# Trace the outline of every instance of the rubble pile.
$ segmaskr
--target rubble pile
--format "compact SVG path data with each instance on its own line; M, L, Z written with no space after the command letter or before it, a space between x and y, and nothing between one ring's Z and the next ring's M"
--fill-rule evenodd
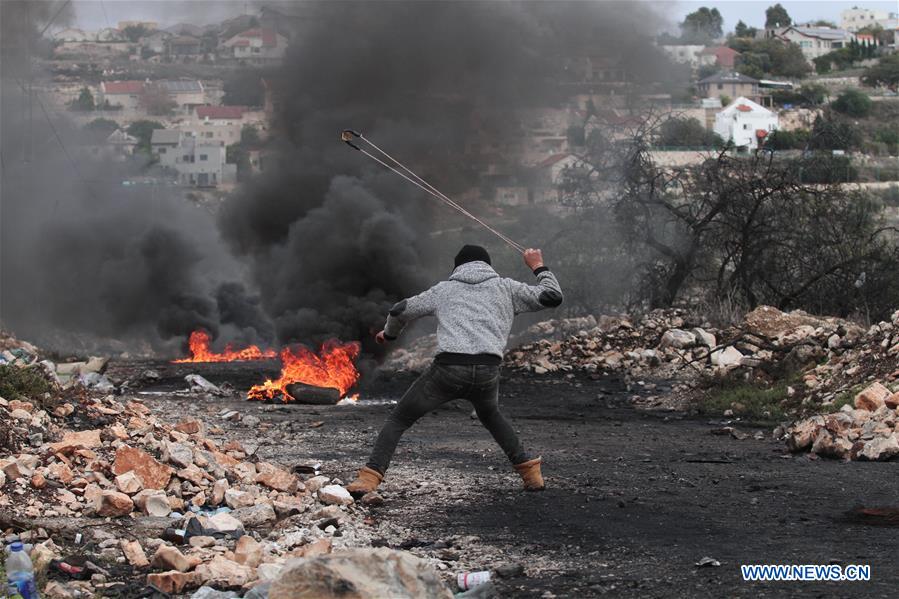
M591 316L560 319L555 319L538 322L519 332L513 333L510 337L509 346L514 347L537 340L560 339L597 326L597 321L595 317ZM382 369L388 371L401 371L420 372L426 369L437 352L437 340L435 334L430 334L415 339L401 347L394 348L381 365Z
M686 313L680 309L653 311L635 320L625 316L612 316L604 315L592 320L593 327L583 329L560 340L545 338L518 347L507 352L505 363L509 366L539 374L580 370L593 373L602 370L628 370L635 374L664 365L683 365L700 355L710 356L715 365L731 358L728 352L710 352L716 345L716 331L706 328L690 327ZM555 329L551 327L544 327L547 335L551 335Z
M894 385L892 389L876 381L857 394L852 404L843 405L837 412L817 415L796 422L786 430L787 445L793 452L811 451L824 457L852 460L887 460L899 455L899 385Z
M0 528L33 545L32 559L51 580L41 592L48 597L74 597L123 592L123 584L173 594L194 593L193 597L265 597L291 559L330 555L332 550L367 543L362 530L367 512L348 494L341 481L302 467L305 479L284 466L256 459L239 442L213 438L224 431L191 417L171 424L155 416L141 400L103 392L84 375L92 372L102 378L103 365L90 361L73 366L38 360L36 347L11 342L8 336L3 339L5 367L42 373L51 389L37 397L0 398L0 427L14 432L15 445L0 455ZM411 558L380 555L380 559L399 560L424 583L437 584L428 564ZM377 504L381 498L375 493L361 498L361 505ZM392 596L413 596L394 590ZM231 593L218 595L214 589Z

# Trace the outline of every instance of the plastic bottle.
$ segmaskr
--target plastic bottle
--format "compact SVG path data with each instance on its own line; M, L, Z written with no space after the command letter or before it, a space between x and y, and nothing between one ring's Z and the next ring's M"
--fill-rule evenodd
M8 592L13 597L19 596L23 599L40 599L36 588L33 570L33 565L30 558L23 545L19 540L10 544L8 556L5 563L8 584L7 585Z

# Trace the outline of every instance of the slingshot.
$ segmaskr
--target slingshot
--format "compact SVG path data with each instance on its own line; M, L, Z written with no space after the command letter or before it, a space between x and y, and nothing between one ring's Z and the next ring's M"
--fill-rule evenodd
M415 173L410 169L358 132L348 129L342 131L340 137L347 145L407 180L438 200L478 223L501 239L514 249L520 253L524 253L525 248L500 232L458 204ZM385 157L392 165L352 142L354 138L360 140Z

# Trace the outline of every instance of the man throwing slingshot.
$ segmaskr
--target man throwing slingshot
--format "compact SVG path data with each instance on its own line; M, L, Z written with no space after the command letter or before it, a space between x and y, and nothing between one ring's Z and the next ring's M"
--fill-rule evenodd
M402 434L426 413L453 399L466 399L472 403L479 419L503 450L521 477L526 490L536 491L544 489L540 457L532 458L524 449L511 425L499 411L498 394L501 361L515 314L559 306L562 301L562 293L557 280L544 264L540 250L528 249L523 254L525 262L537 278L537 285L530 285L499 276L493 268L487 250L479 246L465 245L455 257L455 268L449 278L418 295L399 302L390 310L384 329L375 336L378 344L395 340L407 323L424 316L433 315L437 318L438 353L429 369L411 386L391 413L379 434L368 461L347 489L357 496L376 490L384 476Z

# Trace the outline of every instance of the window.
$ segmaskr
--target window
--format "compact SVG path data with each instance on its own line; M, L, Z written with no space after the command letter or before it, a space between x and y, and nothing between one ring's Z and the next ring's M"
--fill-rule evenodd
M743 130L748 130L749 128L749 124L745 124L744 122L743 126Z
M717 89L720 90L722 90L724 87L722 83L718 83L717 85Z
M800 47L803 48L811 48L812 46L812 42L810 41L801 41L800 43Z
M184 163L190 162L190 155L183 155L182 160Z
M166 148L162 147L163 148L159 148L159 153L161 154L165 154L167 150Z
M214 134L212 131L210 131L205 133L205 137L210 138L212 138Z
M208 157L208 155L204 154L200 154L200 161L207 161Z

